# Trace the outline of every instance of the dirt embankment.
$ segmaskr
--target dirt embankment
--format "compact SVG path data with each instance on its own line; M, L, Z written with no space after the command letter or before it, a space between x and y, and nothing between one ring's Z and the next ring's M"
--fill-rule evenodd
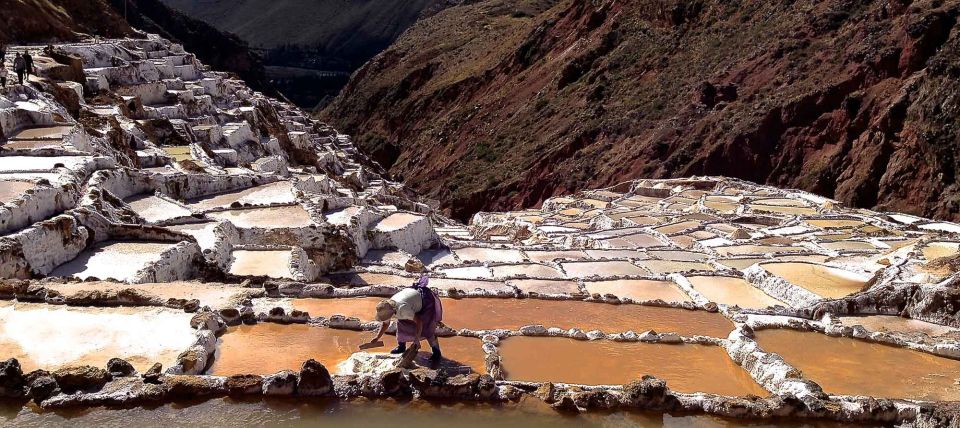
M956 122L960 114L960 38L957 34L958 1L830 1L606 0L487 0L454 6L419 22L391 47L359 70L338 99L324 113L324 119L348 132L394 174L439 201L461 220L478 210L500 210L535 205L550 196L634 178L717 174L813 191L856 206L902 211L943 218L960 219Z

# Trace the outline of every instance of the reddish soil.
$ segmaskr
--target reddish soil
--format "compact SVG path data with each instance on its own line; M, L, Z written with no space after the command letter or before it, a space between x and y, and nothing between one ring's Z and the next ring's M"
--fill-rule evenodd
M392 46L358 71L340 96L322 115L346 132L393 173L464 220L476 211L535 206L550 196L635 178L716 174L813 191L852 205L958 219L957 134L960 40L956 31L958 0L906 1L799 0L790 2L698 0L610 0L594 2L571 0L484 0L453 6L414 25Z

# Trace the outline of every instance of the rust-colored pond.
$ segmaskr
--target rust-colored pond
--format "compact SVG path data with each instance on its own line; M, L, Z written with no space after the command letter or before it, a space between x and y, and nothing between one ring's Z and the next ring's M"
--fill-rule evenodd
M727 428L734 427L837 428L849 426L838 423L796 420L751 421L724 419L707 415L692 415L674 416L667 414L624 412L598 412L576 415L553 411L545 404L533 398L527 398L518 403L495 405L471 403L434 402L422 400L403 402L392 400L357 400L349 401L317 400L305 401L270 399L239 400L224 398L200 402L182 402L147 408L111 409L103 408L44 411L10 402L0 403L0 423L25 428L131 426L200 426L214 428L229 428L241 426L365 428L369 427L418 428L444 427L473 428L559 428L668 427Z
M581 341L563 338L515 337L502 341L499 348L507 379L540 382L545 381L593 385L624 384L640 378L644 375L653 375L666 381L671 389L682 392L702 392L735 396L752 395L765 396L770 394L757 384L745 370L731 360L722 347L716 346L685 344L681 345L613 342L604 340L594 341Z
M299 324L284 325L272 323L260 323L252 326L245 325L229 328L221 338L216 359L209 372L215 375L254 374L268 374L287 369L298 371L303 362L311 358L321 362L331 371L335 370L337 364L349 358L354 352L358 352L360 345L372 339L374 333L335 329ZM463 337L439 338L445 359L457 361L484 374L484 355L478 339ZM367 352L387 352L395 345L393 337L384 337L385 346Z
M806 289L820 296L830 298L840 298L861 290L869 278L846 271L842 269L817 264L798 262L790 262L786 263L766 263L761 266L769 272L784 279L789 282Z
M330 317L334 315L342 315L349 318L352 317L367 321L375 319L375 309L377 304L382 298L365 297L363 298L314 299L293 299L292 304L294 309L304 311L309 313L311 317Z
M714 302L729 305L735 305L745 308L764 308L777 305L786 306L786 304L772 297L751 285L746 281L740 278L719 276L696 276L687 278L695 289L708 299Z
M699 335L726 338L733 328L732 323L720 314L701 311L638 305L618 305L577 301L560 301L533 299L468 298L464 299L443 299L444 314L443 323L455 329L464 328L476 330L506 329L515 330L523 326L537 324L565 329L576 328L586 331L597 329L609 333L632 331L639 332L650 330L661 332L673 332L686 336Z
M611 294L615 296L628 298L638 301L652 300L659 299L665 301L677 302L692 301L675 283L670 281L652 280L611 280L605 281L585 282L586 291L592 294L596 293L602 295Z
M821 385L825 392L842 395L866 395L878 397L924 400L960 400L960 362L916 351L848 338L832 337L817 333L782 329L756 331L756 340L765 351L779 354L790 364L802 371L804 377Z

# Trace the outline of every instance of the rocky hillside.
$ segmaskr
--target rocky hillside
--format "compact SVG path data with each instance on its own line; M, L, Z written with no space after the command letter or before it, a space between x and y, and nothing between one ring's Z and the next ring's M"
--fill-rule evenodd
M95 34L107 37L120 37L130 34L130 28L124 21L122 17L112 12L106 0L27 0L0 0L0 8L3 12L0 16L0 44L7 44L19 42L52 42L77 40L77 33Z
M960 53L960 40L956 28L959 1L890 1L640 0L484 0L451 7L415 25L392 46L358 71L338 99L324 113L326 120L350 133L394 174L442 203L461 220L478 211L534 206L550 196L638 177L676 177L697 174L717 174L812 191L855 206L904 211L944 218L960 219L960 188L957 184Z

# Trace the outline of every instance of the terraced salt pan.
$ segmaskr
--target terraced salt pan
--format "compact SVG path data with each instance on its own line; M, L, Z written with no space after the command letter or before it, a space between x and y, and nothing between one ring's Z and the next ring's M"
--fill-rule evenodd
M760 265L767 271L793 284L806 289L820 296L828 298L840 298L860 291L869 279L865 277L837 268L811 263L790 262L786 263L767 263Z
M604 259L632 259L643 260L649 258L646 253L638 250L618 249L588 249L584 251L590 258L599 260Z
M531 261L540 262L548 262L556 260L579 260L588 258L588 256L583 250L566 250L548 251L526 250L525 252Z
M424 265L428 266L448 264L455 264L457 261L451 251L445 248L439 249L430 249L421 251L417 256L417 259L421 261Z
M720 264L731 268L740 270L744 270L754 264L767 261L770 261L770 259L758 258L742 258L738 259L720 259L716 261Z
M649 273L641 268L629 262L623 261L593 261L589 262L570 262L560 263L568 278L583 278L596 275L603 277L631 275L645 275Z
M141 195L125 199L124 202L135 212L142 218L148 222L155 223L180 217L191 216L191 211L181 206L154 195Z
M102 279L112 278L122 281L128 281L134 278L136 273L151 263L159 261L162 252L176 245L176 243L166 242L136 241L106 241L95 245L85 250L74 259L59 266L52 271L48 276L61 277L74 277L84 279L94 277Z
M493 272L493 277L501 279L512 278L523 276L534 278L551 279L564 277L562 273L556 269L546 265L529 263L527 264L506 265L492 266L491 268Z
M306 227L315 224L306 210L301 205L290 205L290 206L238 209L208 213L207 216L217 220L228 221L241 228L297 228Z
M235 202L242 204L260 205L279 204L292 204L296 202L291 182L287 181L278 182L241 190L202 197L190 201L189 206L193 209L199 211L203 211L215 208L225 208L230 206Z
M713 276L693 276L687 278L697 291L711 301L722 304L739 306L745 308L764 308L777 305L784 306L790 306L756 288L746 281L735 277Z
M663 274L684 272L693 271L711 271L716 270L710 265L705 263L699 262L673 261L667 260L643 260L636 263L648 269L655 274Z
M24 194L26 191L34 189L38 186L36 183L24 181L0 181L0 204L9 202Z
M734 327L731 322L718 313L629 304L620 305L577 301L564 301L533 299L511 299L467 298L463 299L443 299L444 312L443 323L454 329L466 328L476 330L486 330L501 329L516 330L524 326L537 324L565 329L578 328L586 332L595 329L610 333L633 331L639 333L650 330L662 333L673 332L686 336L699 335L717 337L726 337Z
M403 229L413 223L424 219L425 217L407 213L394 213L376 223L373 228L378 231L383 232L391 232Z
M571 295L580 294L579 286L576 281L558 280L528 279L507 280L508 284L516 287L521 291L525 293L550 294L558 295L563 294Z
M290 265L292 260L292 254L290 250L234 250L232 254L233 259L229 269L230 274L241 276L265 276L278 279L283 278L292 279L292 274L290 269Z
M342 315L349 318L356 318L366 321L370 321L375 320L376 306L382 299L373 297L361 297L356 298L316 299L317 298L297 299L292 299L292 308L309 313L311 317L330 317L334 315Z
M493 276L489 268L482 266L476 266L474 267L463 267L440 269L439 272L445 274L447 278L464 279L492 279Z
M332 210L324 213L329 223L336 225L344 225L349 224L351 218L357 214L363 209L359 206L349 206L344 208Z
M61 140L75 128L73 125L58 125L56 126L50 126L30 128L19 131L11 137L11 140Z
M50 171L59 166L66 167L67 169L76 170L91 162L93 158L88 156L65 156L43 157L19 156L2 156L0 159L0 172L12 172L16 171L39 172L45 172Z
M826 393L844 395L867 395L876 397L927 400L960 400L960 362L916 351L848 338L827 336L819 333L775 329L756 331L756 340L765 351L778 353L790 364L802 371L804 377L819 383Z
M925 230L938 231L952 233L960 233L960 225L954 223L942 222L932 223L917 226L921 229Z
M772 213L796 215L813 215L817 214L817 210L813 208L802 207L770 205L754 204L749 204L748 207L755 211Z
M193 236L197 241L202 250L211 249L215 246L217 238L214 232L215 227L219 224L215 223L191 223L180 225L166 226L166 228Z
M215 375L254 374L270 374L282 370L298 371L304 361L312 358L322 363L331 370L359 350L359 346L373 338L373 333L333 329L302 324L283 325L272 323L259 323L255 325L244 325L228 328L227 332L221 337L216 359L209 372ZM456 361L481 373L485 373L484 356L480 341L473 338L456 337L438 339L445 358ZM386 336L384 340L386 346L369 352L386 352L394 346L392 337ZM422 346L428 350L427 344L423 341Z
M602 296L609 294L623 298L629 298L636 301L641 301L654 300L658 299L669 302L683 302L692 300L674 283L669 281L649 280L612 280L608 281L596 281L584 283L587 292L591 294L599 294Z
M597 385L615 385L628 383L645 375L652 375L664 380L671 390L690 393L701 392L733 396L744 396L748 395L769 396L768 392L758 385L748 373L730 359L722 347L690 344L679 345L613 342L604 340L594 341L580 341L563 338L511 337L501 342L499 348L506 379L539 382L552 382Z
M796 246L784 246L762 245L738 245L734 246L720 247L713 248L717 253L724 256L754 255L769 254L785 254L805 252L811 251L807 248Z
M468 247L453 250L456 255L461 261L498 262L506 263L515 262L521 262L526 259L519 250L511 249L495 249L476 247Z
M190 146L171 146L169 147L163 147L162 149L166 154L170 156L176 161L192 160L191 150Z
M822 243L821 246L830 250L843 251L873 251L878 250L876 246L868 242L862 241L838 241L836 242L832 242Z
M25 372L37 369L54 370L58 368L83 365L104 367L110 358L124 358L142 372L157 361L167 367L173 365L178 355L191 346L197 339L189 323L192 315L176 310L161 308L81 308L40 304L0 302L0 353L6 358L17 358Z
M848 219L804 219L805 222L814 226L827 229L850 228L854 228L867 225L868 224L860 220Z
M674 224L662 226L654 229L659 232L667 235L677 233L689 229L700 227L702 223L695 221L686 221Z
M869 331L874 332L890 332L921 333L930 336L938 336L953 333L960 332L960 329L927 322L919 320L887 315L871 315L867 316L859 316L839 317L842 324L846 326L860 325Z
M931 242L923 247L921 251L927 261L931 261L940 258L953 256L960 253L960 243L956 242Z

